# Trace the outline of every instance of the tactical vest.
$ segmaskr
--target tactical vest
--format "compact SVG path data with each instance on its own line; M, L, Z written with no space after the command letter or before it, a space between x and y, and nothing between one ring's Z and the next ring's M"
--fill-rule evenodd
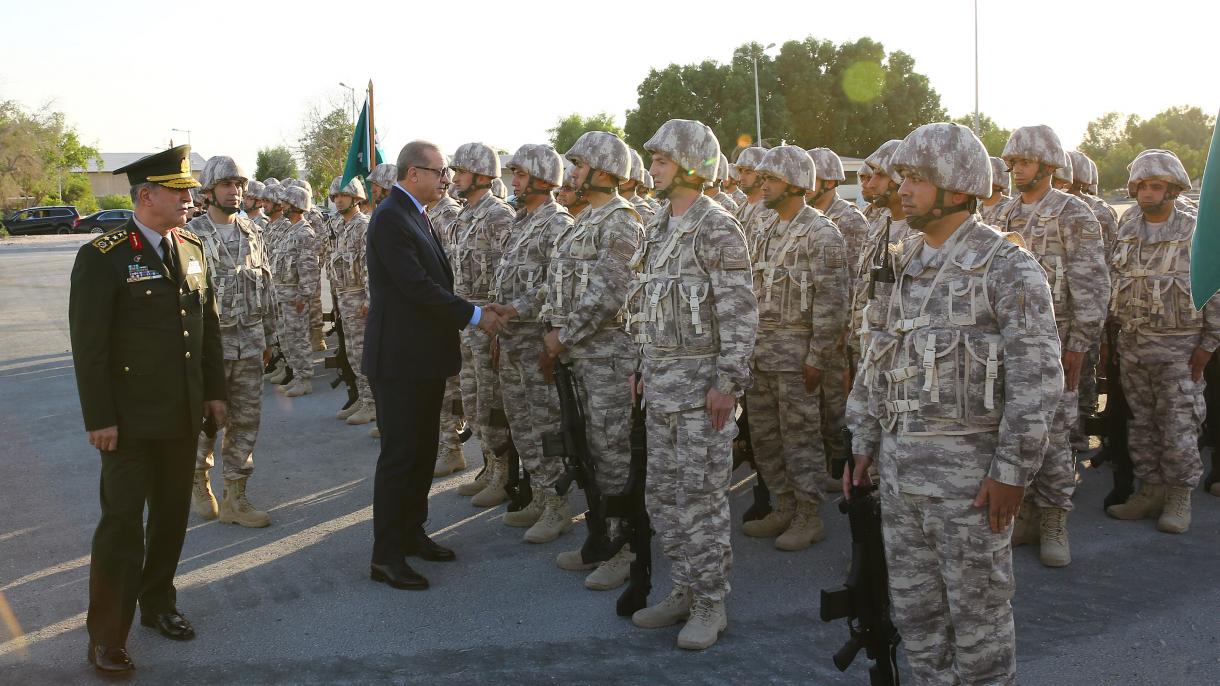
M275 286L298 287L300 283L300 275L298 266L300 261L300 256L303 251L312 251L316 249L314 239L310 236L308 224L303 218L301 222L285 227L276 242L274 251L271 256L271 268Z
M986 278L997 252L1005 245L1005 239L973 222L961 228L967 232L956 243L940 248L949 252L922 302L907 302L903 286L915 277L905 273L906 267L922 248L921 238L908 239L884 328L873 331L860 367L868 394L869 411L887 431L893 431L901 419L901 431L911 435L960 435L996 431L1003 415L1004 389L1002 338L998 321L990 303L995 295L987 291Z
M1203 313L1195 310L1191 301L1190 274L1191 245L1195 223L1193 218L1180 212L1174 212L1162 228L1162 233L1155 242L1143 240L1149 231L1143 215L1125 223L1119 231L1112 259L1113 296L1111 300L1111 316L1116 318L1124 332L1148 335L1185 335L1201 333L1204 324Z
M888 241L893 221L888 213L878 217L875 223L876 230L867 235L856 271L856 287L865 303L859 312L853 312L853 326L859 326L854 331L859 338L861 351L867 350L870 333L883 327L895 284L889 275L895 274L903 257L901 250L908 243L907 239L916 233L905 224L905 233L895 242ZM886 236L885 242L880 241L882 234ZM873 297L869 298L870 287Z
M340 220L335 234L333 251L330 256L332 287L340 294L365 290L365 253L364 246L367 224L364 215L358 213L348 222Z
M831 227L818 221L820 214L812 208L807 208L790 223L784 235L774 235L774 228L769 228L757 242L757 250L753 252L752 277L753 289L758 301L759 315L759 330L780 330L812 332L810 309L814 295L814 274L805 267L821 257L810 253L808 238L813 231ZM779 227L778 219L771 227Z
M454 292L459 296L479 303L490 302L492 284L502 253L502 236L494 236L486 219L493 210L511 212L503 201L488 193L471 207L467 207L458 217L455 223L456 245L453 252Z
M587 290L590 276L599 258L599 253L603 247L597 243L604 236L597 228L617 211L627 210L638 216L630 202L616 195L607 205L597 209L588 206L573 225L556 239L547 273L547 302L540 310L540 319L558 328L566 324L568 316ZM622 327L624 318L622 313L603 324L602 330Z
M239 217L236 221L237 241L230 244L224 243L213 223L204 215L187 225L200 238L205 256L210 267L219 313L220 327L225 328L239 325L245 327L260 324L267 313L262 310L266 291L271 285L271 275L266 255L251 222L245 222Z
M1065 277L1066 263L1068 254L1059 219L1064 209L1073 196L1052 188L1035 206L1023 226L1012 226L1012 216L1022 204L1020 197L1016 196L1006 202L997 217L997 228L1003 231L1015 231L1022 237L1029 251L1033 253L1045 271L1051 287L1056 321L1064 322L1070 319L1071 312L1069 287Z
M498 302L513 302L531 292L546 279L551 253L554 248L554 239L547 239L546 230L557 215L570 217L566 209L560 207L541 216L538 211L522 218L520 227L513 230L503 254L491 293L492 300ZM539 210L548 207L544 204Z

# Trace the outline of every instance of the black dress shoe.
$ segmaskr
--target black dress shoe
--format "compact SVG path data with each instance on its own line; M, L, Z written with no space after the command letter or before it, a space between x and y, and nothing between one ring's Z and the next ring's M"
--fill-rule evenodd
M429 583L426 578L416 572L404 560L385 565L375 564L370 564L370 577L373 581L385 583L394 588L405 590L423 590L429 588Z
M91 642L88 649L88 661L98 672L109 675L120 675L129 673L135 670L135 666L124 647L111 648Z
M165 613L159 613L153 616L141 614L141 625L157 629L160 634L169 639L183 641L195 638L195 632L191 624L177 610Z
M445 562L455 560L456 556L453 550L436 543L425 534L422 534L409 544L406 553L407 556L414 556L429 561Z

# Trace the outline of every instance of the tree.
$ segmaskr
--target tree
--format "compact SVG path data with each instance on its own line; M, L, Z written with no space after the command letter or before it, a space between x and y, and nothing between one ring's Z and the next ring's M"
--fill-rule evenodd
M547 130L551 146L562 155L569 150L578 138L585 133L591 131L606 131L621 137L624 135L623 129L618 126L613 116L605 112L601 112L589 117L584 117L577 113L573 113L558 120L555 126Z
M284 179L297 177L299 173L296 162L288 148L282 145L276 147L260 149L257 154L255 176L260 180L268 178Z
M1167 149L1177 154L1190 177L1197 178L1202 174L1216 121L1214 117L1205 114L1200 107L1178 106L1162 111L1146 121L1135 115L1122 116L1119 112L1109 112L1089 122L1079 149L1095 161L1099 169L1099 186L1104 189L1124 188L1129 175L1127 167L1138 153L1149 148Z
M89 161L101 157L95 148L82 144L76 131L67 124L63 113L51 110L48 106L31 113L14 101L0 101L0 205L6 208L28 205L36 199L47 197L59 202L62 187L73 182L69 177L71 169L85 167Z
M979 119L979 136L990 156L999 157L1011 135L1011 130L1002 128L986 114L980 112ZM955 118L953 122L969 127L973 130L975 116L971 113Z
M324 197L334 177L342 175L355 128L349 117L349 110L345 107L337 107L325 114L315 107L309 111L299 140L299 152L306 170L306 178L313 188L315 197Z
M99 209L98 204L88 177L81 173L69 174L64 183L63 191L58 201L64 204L75 206L82 216L93 213Z
M106 210L115 209L132 209L132 203L130 195L120 194L113 194L99 198L98 202L100 209Z

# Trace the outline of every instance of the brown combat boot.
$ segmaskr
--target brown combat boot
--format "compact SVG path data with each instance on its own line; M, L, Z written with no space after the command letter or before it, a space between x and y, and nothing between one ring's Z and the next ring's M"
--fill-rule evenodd
M660 628L673 625L690 617L692 601L692 594L688 586L674 586L669 594L656 605L643 608L635 612L632 616L632 622L637 626L643 628Z
M209 471L205 469L201 470L197 469L194 474L192 497L194 510L203 520L212 520L218 517L218 504L211 487Z
M544 496L541 488L533 488L529 505L519 510L506 512L503 517L503 521L506 526L517 527L530 527L540 519L544 508Z
M1106 508L1106 513L1111 517L1122 520L1134 520L1159 517L1165 505L1165 489L1163 485L1141 482L1139 490L1125 502Z
M1157 527L1162 532L1179 534L1187 531L1191 523L1191 489L1187 487L1168 487L1166 493L1163 510L1158 520Z
M492 458L493 472L486 484L485 488L472 497L471 504L476 507L486 508L498 506L508 500L508 496L505 487L508 479L507 458L497 456Z
M467 464L460 444L452 447L442 443L438 447L438 456L434 470L433 477L436 478L445 476L466 469Z
M795 513L788 528L776 539L774 544L777 549L787 551L796 551L803 550L824 539L824 527L819 510L819 504L812 501L798 500Z
M678 647L688 650L703 650L715 644L719 637L727 627L727 617L724 600L714 600L696 596L692 604L689 618L687 622L679 633L677 641Z
M370 423L376 421L376 410L374 402L370 400L358 402L360 409L346 418L347 425L361 425Z
M1040 514L1040 560L1043 565L1049 567L1064 567L1071 563L1070 547L1066 523L1068 514L1067 510L1057 507L1042 507Z
M1014 547L1040 542L1040 518L1039 507L1029 498L1023 500L1020 510L1013 526L1013 531L1010 544Z
M543 510L537 522L526 531L523 538L527 543L541 544L553 541L573 526L571 512L565 497L553 492L543 494Z
M455 489L459 496L473 496L484 490L492 477L495 468L495 464L493 458L485 450L484 455L484 467L476 476L474 480L462 483Z
M742 527L743 534L753 537L773 538L778 536L788 529L796 512L797 503L794 493L781 493L778 497L778 507L761 519L746 522Z
M262 528L270 525L270 517L266 512L257 510L248 501L245 494L246 478L226 479L223 498L219 510L220 521L226 523L232 523L251 528Z

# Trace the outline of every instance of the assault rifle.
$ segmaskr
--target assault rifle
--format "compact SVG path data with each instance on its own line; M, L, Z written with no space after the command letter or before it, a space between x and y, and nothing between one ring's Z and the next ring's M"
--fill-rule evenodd
M1109 460L1113 464L1113 488L1103 499L1103 508L1126 502L1134 491L1134 474L1128 447L1128 424L1131 414L1121 382L1118 346L1118 325L1109 323L1105 329L1108 354L1104 366L1105 376L1106 406L1100 417L1101 450L1090 462L1095 469ZM1086 420L1086 433L1093 433ZM1104 383L1099 379L1099 389Z
M1212 447L1212 467L1205 479L1203 486L1204 490L1209 490L1220 478L1217 467L1217 453L1220 449L1220 359L1214 354L1204 370L1204 377L1206 381L1205 395L1206 409L1206 418L1204 424L1204 429L1201 433L1201 447Z
M336 294L332 290L332 311L323 313L323 321L333 323L330 332L337 336L338 345L335 353L324 360L324 368L337 370L337 374L330 384L331 389L337 388L343 382L347 387L347 401L343 408L348 408L359 399L355 372L350 363L347 353L347 343Z
M507 512L516 512L528 506L532 500L532 489L529 475L523 467L520 460L520 455L514 441L506 414L502 409L493 408L489 418L489 424L494 427L504 427L507 437L507 444L502 446L493 446L492 450L498 456L506 458L508 474L505 490L508 496Z
M756 483L752 490L754 500L752 504L742 516L743 523L761 519L772 511L769 490L757 468L752 447L748 410L744 396L740 401L740 407L736 419L738 427L738 434L732 445L733 464L731 468L735 471L742 463L749 462L755 469L757 478Z
M630 617L636 611L645 607L651 588L651 541L653 533L645 502L645 487L647 472L647 445L646 420L642 398L638 393L632 409L630 435L631 458L627 489L627 519L630 529L629 542L636 559L631 563L628 585L616 602L616 612L619 616ZM634 383L638 386L639 376L637 372Z
M879 495L875 485L851 487L850 498L839 502L839 511L848 515L852 540L852 560L844 588L834 591L821 590L820 617L825 622L847 618L850 638L833 656L833 662L840 671L846 671L862 648L874 663L869 669L870 686L898 686L897 648L901 639L890 618L887 568L885 558ZM850 431L845 428L843 432L848 449L846 458L835 459L831 467L835 476L842 477L845 461L850 473L854 473L855 463L852 453Z

